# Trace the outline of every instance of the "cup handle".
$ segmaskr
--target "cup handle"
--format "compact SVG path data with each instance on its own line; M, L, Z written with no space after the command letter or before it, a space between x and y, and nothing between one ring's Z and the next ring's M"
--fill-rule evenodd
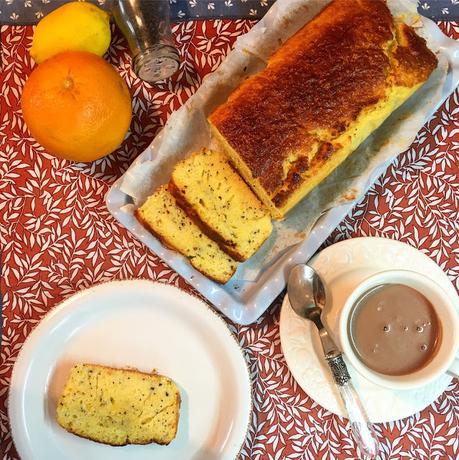
M456 356L454 360L451 364L447 372L450 375L454 377L459 378L459 356Z

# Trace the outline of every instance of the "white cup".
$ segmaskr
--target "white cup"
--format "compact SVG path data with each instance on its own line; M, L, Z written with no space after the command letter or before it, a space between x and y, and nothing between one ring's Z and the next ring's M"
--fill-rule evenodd
M346 358L359 373L372 382L382 386L394 389L410 389L420 387L431 382L446 372L458 377L459 371L459 360L456 356L459 346L459 319L456 307L459 305L459 300L453 299L436 283L422 274L406 270L390 270L381 272L366 279L358 285L348 298L340 314L338 326L341 346ZM366 366L358 357L351 343L349 335L349 323L353 309L364 294L376 287L384 284L400 284L408 286L416 290L427 298L435 309L440 325L440 336L436 351L433 357L424 367L406 375L392 376L379 373Z

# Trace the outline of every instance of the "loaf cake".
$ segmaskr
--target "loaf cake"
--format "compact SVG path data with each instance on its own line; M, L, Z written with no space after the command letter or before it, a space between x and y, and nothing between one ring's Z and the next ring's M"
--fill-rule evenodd
M135 370L119 369L90 364L77 364L72 368L57 407L57 422L66 430L76 435L102 443L118 446L130 444L146 444L151 443L168 444L176 437L180 407L180 394L177 385L169 378L156 374L147 374Z
M384 0L334 0L314 18L287 41L270 59L266 68L243 82L209 117L212 131L237 169L275 218L281 218L352 153L369 134L381 125L384 120L425 82L437 65L437 59L411 27L393 18Z
M217 243L208 237L203 232L177 204L175 199L167 189L167 185L163 185L156 190L136 212L136 217L155 235L168 247L177 251L187 257L193 267L208 277L220 283L226 283L234 273L237 267L237 262L222 250Z
M229 254L235 259L242 262L252 256L269 236L272 230L272 226L270 214L235 170L229 164L226 155L205 149L194 154L177 164L173 171L169 186L170 190L176 198L179 204L197 224Z

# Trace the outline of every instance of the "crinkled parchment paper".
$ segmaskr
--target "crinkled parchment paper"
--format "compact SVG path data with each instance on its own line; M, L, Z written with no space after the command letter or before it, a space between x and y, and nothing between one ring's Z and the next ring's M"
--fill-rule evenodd
M275 222L273 234L256 255L240 266L231 285L256 282L267 268L277 261L293 246L306 239L320 216L326 211L347 202L357 200L385 169L395 157L409 146L422 126L446 95L442 93L452 57L444 54L442 46L425 27L426 20L419 17L416 11L416 2L408 0L388 0L388 4L394 16L402 16L403 20L417 28L417 32L427 39L429 48L437 53L440 63L429 80L415 95L400 108L374 133L334 172L289 213L285 221ZM278 0L264 18L247 34L238 38L234 48L217 70L206 77L197 92L178 110L171 115L165 127L148 148L137 159L115 186L130 198L120 211L131 214L158 185L168 182L173 167L176 162L202 147L215 147L216 141L211 137L206 118L239 84L242 80L264 68L267 58L287 39L320 11L330 0ZM169 264L168 251L161 254ZM450 48L454 42L445 37Z

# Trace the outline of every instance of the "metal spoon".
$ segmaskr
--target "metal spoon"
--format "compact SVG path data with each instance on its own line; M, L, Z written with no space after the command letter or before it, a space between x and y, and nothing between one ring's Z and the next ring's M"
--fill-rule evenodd
M325 356L330 368L347 412L353 435L362 453L367 458L376 459L379 449L377 436L358 395L353 385L341 352L328 333L321 320L322 311L325 305L326 296L323 282L317 273L310 266L303 264L294 266L289 275L288 286L288 297L293 310L301 317L312 321L317 327Z

